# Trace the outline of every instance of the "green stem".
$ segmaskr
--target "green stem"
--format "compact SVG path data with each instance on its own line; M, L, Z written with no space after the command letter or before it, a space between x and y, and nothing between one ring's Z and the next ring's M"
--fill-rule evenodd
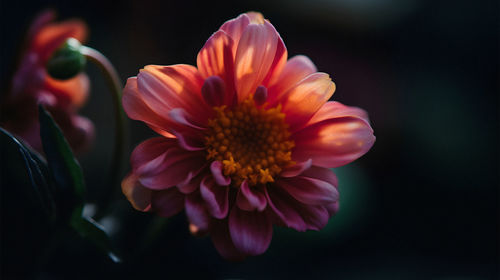
M97 50L82 45L81 49L81 53L90 61L99 67L106 79L111 92L114 105L115 125L116 132L115 137L115 142L112 161L111 164L111 184L107 187L102 200L103 204L98 209L94 219L98 220L104 216L104 211L111 202L111 200L120 185L121 176L121 172L123 168L123 157L126 152L124 149L126 148L126 137L125 115L121 104L122 90L122 85L117 72L113 66L107 58Z

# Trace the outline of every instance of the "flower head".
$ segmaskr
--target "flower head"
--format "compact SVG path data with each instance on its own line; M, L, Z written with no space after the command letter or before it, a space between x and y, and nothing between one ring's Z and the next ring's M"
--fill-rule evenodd
M87 33L86 25L82 22L77 20L70 20L59 23L52 22L56 15L51 11L46 11L36 18L29 31L25 49L19 67L15 73L9 92L1 105L1 116L0 121L5 128L21 137L35 149L41 150L37 109L37 104L43 104L51 113L75 152L84 150L89 144L93 138L94 130L92 123L86 118L77 115L77 111L85 102L88 96L89 80L85 74L81 73L68 80L56 80L48 75L46 66L53 53L69 38L74 38L79 41L85 40Z
M328 101L336 87L327 74L318 72L312 62L305 56L296 56L288 60L285 45L274 27L258 13L246 13L223 24L221 28L211 36L198 54L197 65L147 66L135 77L129 78L124 91L123 102L124 108L130 118L144 122L162 136L147 140L136 147L131 156L132 171L122 182L122 191L137 210L155 212L168 218L184 209L189 220L191 232L198 234L209 233L217 250L226 258L238 259L263 253L269 246L274 225L286 226L301 231L322 229L338 208L337 178L330 168L344 165L360 157L370 149L375 140L367 115L363 110Z

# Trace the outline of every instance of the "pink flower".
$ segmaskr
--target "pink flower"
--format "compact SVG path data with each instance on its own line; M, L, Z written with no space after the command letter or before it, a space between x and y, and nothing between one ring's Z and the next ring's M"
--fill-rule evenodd
M122 190L133 206L140 211L153 211L162 216L169 217L185 209L192 232L198 234L209 233L215 246L222 256L229 259L240 259L246 256L262 254L269 246L274 225L285 226L301 231L322 229L338 208L337 178L329 168L342 166L360 157L370 149L375 139L365 111L336 102L327 102L336 88L328 74L318 72L312 62L306 56L296 56L287 61L287 51L281 38L273 26L258 13L246 13L223 24L221 28L211 36L198 54L197 65L147 66L135 77L129 78L124 91L123 102L124 108L130 118L144 122L162 136L147 140L136 147L131 156L132 172L122 181Z
M42 147L39 135L39 129L37 104L41 103L48 109L60 127L75 152L84 150L89 144L93 138L94 132L93 124L86 118L77 115L77 111L85 102L88 96L89 82L88 77L82 73L73 78L64 81L56 80L50 77L44 67L55 50L71 37L81 41L85 40L87 33L86 25L82 22L77 20L70 20L59 23L51 23L55 16L52 11L46 11L36 18L29 31L25 50L21 59L21 63L14 76L10 91L6 99L2 101L1 108L2 113L0 120L3 127L21 137L35 149L40 151Z

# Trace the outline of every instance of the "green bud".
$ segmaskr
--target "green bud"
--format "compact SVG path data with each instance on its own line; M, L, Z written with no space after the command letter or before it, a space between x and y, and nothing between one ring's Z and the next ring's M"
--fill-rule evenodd
M49 60L46 65L47 71L52 78L60 80L66 80L71 78L75 76L83 70L85 66L86 62L86 58L81 52L82 45L77 39L73 38L69 38L54 52Z

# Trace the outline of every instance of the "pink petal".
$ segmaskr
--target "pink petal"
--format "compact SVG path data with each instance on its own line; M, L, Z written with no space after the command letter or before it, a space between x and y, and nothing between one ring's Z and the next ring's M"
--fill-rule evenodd
M211 232L210 232L213 244L217 250L223 258L234 261L239 261L244 259L245 255L236 248L232 240L229 232L229 228L227 219L221 220L212 219Z
M201 90L203 98L206 104L212 107L216 106L227 105L231 105L233 97L231 94L231 98L227 98L228 100L226 101L227 91L225 82L218 76L209 76L205 81L203 85ZM229 90L232 92L235 90Z
M140 185L135 174L129 173L122 182L121 186L123 194L124 194L135 209L141 211L149 211L151 205L151 201L152 191Z
M234 69L233 40L224 31L220 30L213 34L208 40L205 45L199 53L197 59L197 64L201 75L205 78L212 76L217 76L223 79L225 82L227 93L224 93L225 100L224 104L228 105L232 103L234 88Z
M284 67L287 62L288 55L287 50L283 41L276 30L275 31L278 36L278 40L276 49L276 53L274 54L274 58L269 71L267 75L264 79L262 83L263 85L268 86L275 84L280 76L282 71ZM273 29L272 24L268 23Z
M265 212L252 211L252 212L240 210L238 207L233 207L229 216L229 230L231 238L233 241L236 248L244 254L249 255L258 255L264 253L269 246L272 238L272 225L269 218Z
M128 116L132 119L142 121L151 126L163 130L165 130L172 127L172 121L168 119L168 115L164 114L160 114L155 111L144 102L142 94L139 90L137 86L137 77L133 77L128 79L125 87L123 92L122 101L123 107ZM159 109L164 110L167 108L156 108Z
M246 180L241 184L238 194L236 202L238 207L243 210L247 211L251 211L255 210L262 211L265 209L267 204L265 194L257 189L263 186L256 186L250 187Z
M177 189L178 187L179 191L185 194L189 194L195 191L195 190L199 189L201 182L202 178L204 178L205 177L204 172L200 172L200 174L199 174L190 180L185 181L181 183L177 184Z
M283 106L282 110L286 115L286 120L289 125L290 123L290 130L294 131L302 127L328 100L332 96L335 89L335 85L331 80L328 74L322 73L315 73L310 75L297 84L286 93L283 96L279 101Z
M203 79L195 67L188 65L158 66L153 65L149 65L140 71L137 77L137 85L142 99L153 111L167 119L169 118L169 110L176 108L183 108L192 115L190 117L198 123L204 123L210 111L203 101L201 95L201 88L203 83Z
M278 185L289 193L293 197L297 200L305 204L314 205L324 205L333 203L338 200L338 192L336 187L327 182L320 179L299 176L291 178L281 178L277 182Z
M148 173L157 168L163 162L164 156L168 149L174 148L176 145L175 139L169 139L161 137L155 137L142 142L132 152L130 161L134 172L141 174L144 173Z
M334 215L338 212L339 207L339 203L337 200L337 202L330 204L324 207L327 209L327 210L330 217Z
M228 21L223 24L220 29L221 30L223 31L231 37L233 41L233 56L235 56L238 43L244 30L250 23L250 17L246 14L241 14L241 15L234 19Z
M159 190L169 188L179 184L187 182L196 176L205 166L205 162L203 153L197 152L188 152L177 147L172 147L164 155L164 159L161 164L156 166L156 168L147 173L144 172L140 175L139 180L144 186L155 190Z
M330 216L325 206L306 205L296 200L287 193L287 191L278 185L273 188L269 188L267 194L268 204L273 211L277 216L285 225L298 231L304 231L308 229L315 230L319 230L326 225Z
M281 98L286 92L302 80L311 74L317 72L317 68L313 63L308 57L302 55L294 56L294 57L287 61L276 83L273 84L269 89L270 103Z
M231 182L231 178L223 175L222 170L223 165L222 164L220 161L215 161L211 163L210 167L212 174L213 178L214 178L216 183L221 186L228 186Z
M313 165L330 168L341 166L353 161L365 154L374 144L375 138L373 131L370 126L364 119L353 117L340 117L325 120L306 127L292 135L292 138L295 142L295 147L292 151L292 158L296 161L302 161L311 158L313 161Z
M151 205L153 210L159 215L165 217L170 217L180 212L184 207L184 199L185 195L181 193L175 188L171 188L165 190L157 191L153 192L152 197Z
M300 174L311 167L312 163L312 159L309 159L303 162L300 162L288 167L285 167L283 171L280 174L281 177L294 177Z
M315 178L326 182L337 188L338 184L338 179L334 172L330 169L316 166L312 166L312 167L308 169L299 176L303 176L301 177Z
M346 106L339 102L335 101L329 101L323 105L309 121L306 126L328 119L334 118L345 117L355 117L360 118L364 120L369 124L368 115L363 109L356 107Z
M279 36L272 25L266 21L264 24L249 24L245 29L238 44L235 60L235 71L236 89L238 96L238 101L245 100L249 95L254 93L258 86L261 85L268 74L273 64L277 51Z
M204 202L199 193L194 193L186 196L185 204L185 208L186 214L190 223L195 225L198 230L203 232L208 230L210 222L210 217L208 212L204 204Z
M207 205L208 210L212 216L218 219L226 218L228 211L229 203L228 199L229 191L229 187L225 186L220 186L215 183L209 175L203 179L201 183L200 188L201 195L205 201Z

